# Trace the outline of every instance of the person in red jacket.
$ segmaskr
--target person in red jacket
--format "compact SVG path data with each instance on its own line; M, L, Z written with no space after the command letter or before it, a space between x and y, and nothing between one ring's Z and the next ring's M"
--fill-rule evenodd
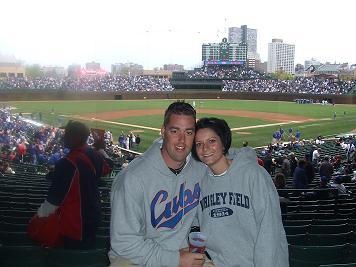
M86 125L80 122L74 121L69 121L65 129L64 142L65 147L70 149L69 154L56 162L54 170L51 176L52 182L48 192L47 198L38 210L37 214L30 220L29 233L32 238L38 241L43 245L51 247L63 246L67 248L79 248L95 242L95 238L101 215L101 204L98 184L101 176L106 175L110 170L104 158L93 149L87 146L87 140L90 132Z

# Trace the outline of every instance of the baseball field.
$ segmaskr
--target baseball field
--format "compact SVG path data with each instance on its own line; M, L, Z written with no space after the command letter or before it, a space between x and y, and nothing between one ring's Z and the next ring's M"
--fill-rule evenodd
M292 127L294 134L298 129L301 133L301 139L307 139L314 138L319 135L327 137L356 131L356 110L355 105L345 105L297 104L293 102L260 101L250 100L197 100L189 99L185 101L195 105L199 117L214 116L225 119L229 124L233 132L233 147L241 147L243 141L248 141L252 147L267 145L272 139L272 133L283 127L286 133ZM13 113L21 113L25 116L33 119L56 127L65 125L68 120L80 120L86 123L89 127L96 128L109 129L113 134L115 143L121 131L126 134L133 132L140 135L142 142L137 150L142 153L159 136L164 110L173 100L127 100L117 101L113 100L99 101L87 101L32 101L10 102L0 103L14 108ZM334 111L337 116L334 118Z

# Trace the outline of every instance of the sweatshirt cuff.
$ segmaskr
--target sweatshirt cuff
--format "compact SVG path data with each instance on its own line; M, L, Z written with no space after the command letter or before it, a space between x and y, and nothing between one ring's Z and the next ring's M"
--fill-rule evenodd
M180 254L179 251L164 250L162 254L161 261L162 266L173 267L178 267L179 265Z

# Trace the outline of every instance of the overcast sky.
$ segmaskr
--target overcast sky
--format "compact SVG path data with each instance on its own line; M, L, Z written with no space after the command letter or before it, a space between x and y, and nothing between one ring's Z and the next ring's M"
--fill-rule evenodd
M104 69L109 70L112 63L136 62L148 69L170 63L183 64L187 70L201 63L201 43L220 42L223 37L227 37L228 27L239 27L245 24L250 28L257 29L257 49L263 62L268 58L268 44L272 38L279 38L290 44L295 44L296 62L304 64L304 60L314 58L323 62L356 63L356 23L355 16L356 0L300 0L296 1L286 0L222 0L218 1L206 0L181 0L177 1L163 0L47 0L0 0L0 54L12 55L28 64L57 65L66 67L74 62L83 65L91 61L99 62Z

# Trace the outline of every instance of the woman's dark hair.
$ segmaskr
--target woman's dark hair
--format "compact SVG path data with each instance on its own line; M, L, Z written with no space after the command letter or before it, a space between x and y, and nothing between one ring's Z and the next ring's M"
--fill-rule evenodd
M231 146L231 130L226 121L222 119L212 117L210 118L202 118L197 121L196 126L196 132L201 129L208 128L214 131L219 137L223 145L223 154L226 155L228 151ZM196 160L200 161L197 155L195 145L193 144L192 150L192 154L193 156Z
M285 175L282 173L277 173L276 175L275 173L275 178L273 180L276 187L276 189L284 189L286 185Z

